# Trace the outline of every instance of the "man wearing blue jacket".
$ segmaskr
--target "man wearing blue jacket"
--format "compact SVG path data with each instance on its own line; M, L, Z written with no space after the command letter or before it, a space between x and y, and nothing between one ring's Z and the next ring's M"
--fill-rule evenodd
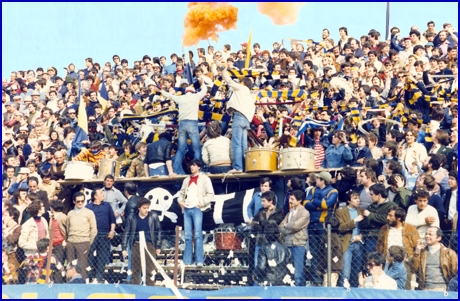
M331 186L331 180L332 178L329 172L323 171L315 175L316 177L316 186L310 190L306 198L305 207L310 213L310 222L308 227L311 255L313 256L311 269L313 272L311 275L313 283L316 285L322 285L322 279L316 272L316 266L319 261L319 257L321 256L319 248L322 238L325 233L324 222L327 216L332 213L332 211L338 201L338 191Z
M344 167L353 160L353 156L352 151L348 145L347 134L343 131L338 131L333 132L332 139L332 143L327 147L325 157L321 167L326 168L337 168Z

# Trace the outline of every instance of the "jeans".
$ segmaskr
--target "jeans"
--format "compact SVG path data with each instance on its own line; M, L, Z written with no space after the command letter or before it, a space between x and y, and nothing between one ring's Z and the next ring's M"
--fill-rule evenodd
M152 176L158 176L169 175L169 173L167 169L166 165L165 165L154 168L156 169L149 168L149 175Z
M182 163L186 153L187 153L187 135L191 140L194 154L194 158L201 160L201 150L199 133L197 120L182 120L179 122L178 139L178 148L176 153L173 159L173 169L176 174L185 174L182 167Z
M257 259L260 247L261 246L255 246L254 255L254 267L257 267ZM258 286L258 282L256 281L254 281L254 286Z
M361 270L363 262L363 244L359 242L354 242L356 243L351 243L346 251L343 256L343 266L340 277L339 282L339 286L343 286L344 282L344 279L348 279L351 287L358 287L358 274Z
M378 237L376 236L372 236L368 235L365 240L365 250L366 256L371 252L375 252L376 250L376 245Z
M89 257L90 263L94 270L94 276L100 284L102 283L106 264L107 263L107 259L110 254L111 248L110 240L107 236L107 232L97 235L94 241L91 246ZM96 255L93 253L96 252Z
M185 242L185 249L183 257L184 264L192 264L193 260L192 229L194 227L194 235L196 264L204 264L204 249L203 244L202 229L203 213L199 208L195 207L196 208L184 208L184 220Z
M308 228L310 252L312 256L311 265L310 272L311 270L310 277L311 277L310 281L322 284L323 279L321 279L321 276L316 273L318 262L322 259L321 257L326 255L320 253L320 247L322 238L327 231L323 228L323 223L310 223Z
M294 275L295 285L298 286L305 286L306 284L305 276L304 272L305 260L306 251L304 246L296 246L292 247L288 247L292 255L295 270Z
M244 153L247 148L247 135L249 127L249 122L244 115L236 111L235 111L233 115L232 132L232 136L231 141L234 160L233 161L233 168L240 171L243 171L244 163Z
M231 170L231 166L209 166L209 172L212 174L224 174Z

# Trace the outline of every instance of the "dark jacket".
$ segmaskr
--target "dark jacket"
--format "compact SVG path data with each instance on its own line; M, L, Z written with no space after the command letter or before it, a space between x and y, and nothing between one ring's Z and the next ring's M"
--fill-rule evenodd
M131 216L135 216L133 215L138 211L137 207L137 203L140 198L141 200L141 197L137 195L133 195L131 196L130 196L127 203L126 204L124 212L125 223L125 227L126 227L126 223Z
M396 189L396 195L393 200L394 203L398 206L402 208L407 212L407 210L410 204L410 200L412 193L410 190L404 187L402 187ZM388 194L391 189L391 187L386 188L387 194Z
M359 224L360 229L366 229L370 231L369 236L378 236L381 227L388 223L387 218L387 213L388 209L396 205L394 202L386 201L383 204L373 203L367 209L370 213L368 217L367 217L362 221Z
M267 219L266 215L267 209L263 208L261 208L256 214L253 221L255 221L259 223L252 226L253 231L259 232L263 232L266 225L268 225L271 221L271 223L275 222L278 226L282 221L284 217L284 215L281 209L277 208L275 208L274 212L270 215L268 219ZM261 245L262 245L267 242L266 241L264 234L258 234L257 237L256 244L260 246Z
M161 226L160 222L156 213L150 211L147 217L150 230L150 237L155 249L160 249L162 240L161 233ZM137 215L133 215L127 220L122 242L122 250L127 250L128 242L131 248L134 243L134 239L136 235Z
M253 273L256 281L261 282L267 281L269 285L279 286L284 285L283 280L284 278L289 272L287 265L292 262L292 257L290 252L288 248L282 244L277 241L273 242L270 242L261 246L258 255L257 261L257 265ZM268 264L272 259L276 262L275 266Z
M147 149L147 153L145 158L144 161L145 164L160 163L164 163L169 160L171 160L171 142L166 139L162 138L148 145Z
M81 278L76 278L72 279L69 283L70 284L86 284L86 283L85 279Z
M367 146L364 146L361 150L357 151L357 147L353 149L352 148L353 159L352 166L363 166L363 164L361 163L357 163L357 160L364 158L364 159L368 158L372 158L372 154L370 150Z

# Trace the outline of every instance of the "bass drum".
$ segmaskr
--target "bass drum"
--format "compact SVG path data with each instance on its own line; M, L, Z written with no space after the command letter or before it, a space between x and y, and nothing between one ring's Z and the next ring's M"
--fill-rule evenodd
M64 176L65 176L65 180L89 180L93 179L94 169L92 164L86 162L76 161L68 161L67 163L66 161L66 166Z
M114 177L118 177L120 176L120 172L121 162L115 160L107 159L101 159L99 163L98 178L100 179L104 179L106 175L110 174L114 176Z
M315 153L313 149L303 148L287 148L280 151L280 156L279 169L280 171L289 170L315 170Z
M277 171L277 151L269 149L259 148L254 149L248 149L245 153L246 156L245 161L246 172L259 171Z

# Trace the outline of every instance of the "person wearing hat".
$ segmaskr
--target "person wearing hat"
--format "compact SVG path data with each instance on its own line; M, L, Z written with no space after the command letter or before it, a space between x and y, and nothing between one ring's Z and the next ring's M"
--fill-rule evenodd
M204 83L203 79L199 78L200 88L200 92L196 93L194 87L190 86L185 89L185 95L179 96L174 95L154 87L153 90L160 93L167 98L171 99L179 105L179 124L178 149L176 154L173 159L173 169L176 174L185 174L182 165L183 160L187 151L187 136L191 139L193 151L194 151L194 158L201 161L201 152L200 139L198 127L198 118L199 102L203 99L207 92L207 89Z
M29 169L25 167L21 167L18 174L16 178L16 182L13 183L7 191L9 195L15 195L16 191L21 188L25 189L29 189L28 182L30 171Z
M322 172L315 174L316 184L309 192L306 198L305 207L310 213L310 223L308 227L308 231L310 239L310 250L313 257L312 264L312 271L317 271L316 266L319 262L320 252L319 247L321 239L325 232L324 223L327 216L332 214L333 209L336 207L338 200L338 191L331 186L332 177L330 173L323 170ZM321 284L322 280L317 273L312 273L313 282L316 284Z
M144 81L144 85L147 87L151 84L155 84L151 78L150 77L147 71L148 70L143 69L139 74L141 75L141 79Z
M289 248L279 242L280 232L276 222L270 220L264 228L264 234L267 241L260 247L257 259L257 263L253 272L253 280L258 282L267 286L282 286L287 284L283 282L285 276L290 274L287 265L292 264L292 255ZM277 264L270 264L274 261Z

